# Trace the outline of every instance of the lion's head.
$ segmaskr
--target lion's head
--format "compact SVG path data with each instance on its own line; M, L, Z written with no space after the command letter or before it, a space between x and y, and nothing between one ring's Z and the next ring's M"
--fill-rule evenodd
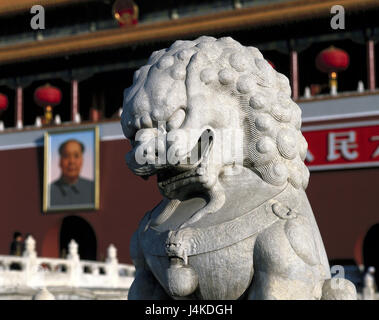
M143 176L158 174L159 187L166 196L171 196L180 190L194 185L209 190L216 187L220 173L238 164L250 169L266 183L276 186L281 186L290 183L295 189L306 188L310 174L304 163L307 149L307 144L301 133L301 111L297 104L293 102L290 96L291 92L288 80L285 76L275 71L255 47L246 47L229 37L217 39L203 36L193 41L176 41L170 48L154 52L146 65L135 72L132 86L125 90L123 111L121 122L125 136L130 139L133 149L127 154L127 164L137 174ZM188 161L194 154L198 154L194 161ZM159 161L161 155L166 156L164 161ZM238 141L242 141L240 150L237 146ZM220 160L220 149L224 155Z

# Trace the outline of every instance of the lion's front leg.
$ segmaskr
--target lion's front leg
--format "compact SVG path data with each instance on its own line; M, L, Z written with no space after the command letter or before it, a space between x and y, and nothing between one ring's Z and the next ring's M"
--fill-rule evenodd
M291 279L283 275L278 275L273 273L255 272L253 282L248 295L248 300L313 300L320 299L321 293L321 285L316 285L300 279Z
M322 294L323 276L323 268L314 245L311 232L305 222L301 219L291 222L281 220L261 233L257 238L254 250L254 275L247 299L267 300L274 300L278 299L285 300L307 300L320 299Z
M128 300L166 300L170 298L156 279L150 270L145 260L143 253L139 244L138 231L133 234L130 246L131 256L134 264L136 268L135 278L130 288L128 295Z
M166 300L171 299L166 293L150 271L143 268L138 268L136 272L135 278L132 284L128 294L128 300Z

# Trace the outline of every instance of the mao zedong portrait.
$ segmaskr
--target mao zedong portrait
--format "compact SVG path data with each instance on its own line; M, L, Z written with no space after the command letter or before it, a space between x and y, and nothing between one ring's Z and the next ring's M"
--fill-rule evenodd
M83 165L83 154L85 151L85 145L79 141L74 139L70 139L62 143L59 147L59 166L61 170L61 175L59 179L51 183L50 190L50 206L71 205L94 204L94 182L79 176Z

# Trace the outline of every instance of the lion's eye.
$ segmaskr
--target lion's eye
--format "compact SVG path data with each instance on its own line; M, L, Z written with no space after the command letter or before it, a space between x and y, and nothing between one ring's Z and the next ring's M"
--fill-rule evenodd
M170 118L167 124L167 126L168 130L177 129L181 126L184 121L185 117L185 111L181 108L177 110L176 110Z

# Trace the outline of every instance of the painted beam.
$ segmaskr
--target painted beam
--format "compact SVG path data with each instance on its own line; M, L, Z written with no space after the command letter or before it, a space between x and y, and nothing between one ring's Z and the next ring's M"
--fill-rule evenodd
M22 13L23 12L30 12L30 8L34 5L41 5L44 7L52 7L72 4L79 3L94 1L95 0L53 0L55 1L47 0L37 0L39 1L31 0L14 0L10 1L6 0L2 0L0 3L0 16Z
M137 44L162 40L170 40L206 34L212 34L261 26L297 20L297 21L330 16L330 8L335 4L335 0L299 0L276 4L264 5L257 7L240 9L218 13L149 24L141 24L131 28L123 28L106 30L83 34L7 46L0 48L0 64L5 64L49 57L59 56L104 49L120 48ZM341 0L338 4L343 5L346 11L363 10L379 6L379 2L375 0Z

